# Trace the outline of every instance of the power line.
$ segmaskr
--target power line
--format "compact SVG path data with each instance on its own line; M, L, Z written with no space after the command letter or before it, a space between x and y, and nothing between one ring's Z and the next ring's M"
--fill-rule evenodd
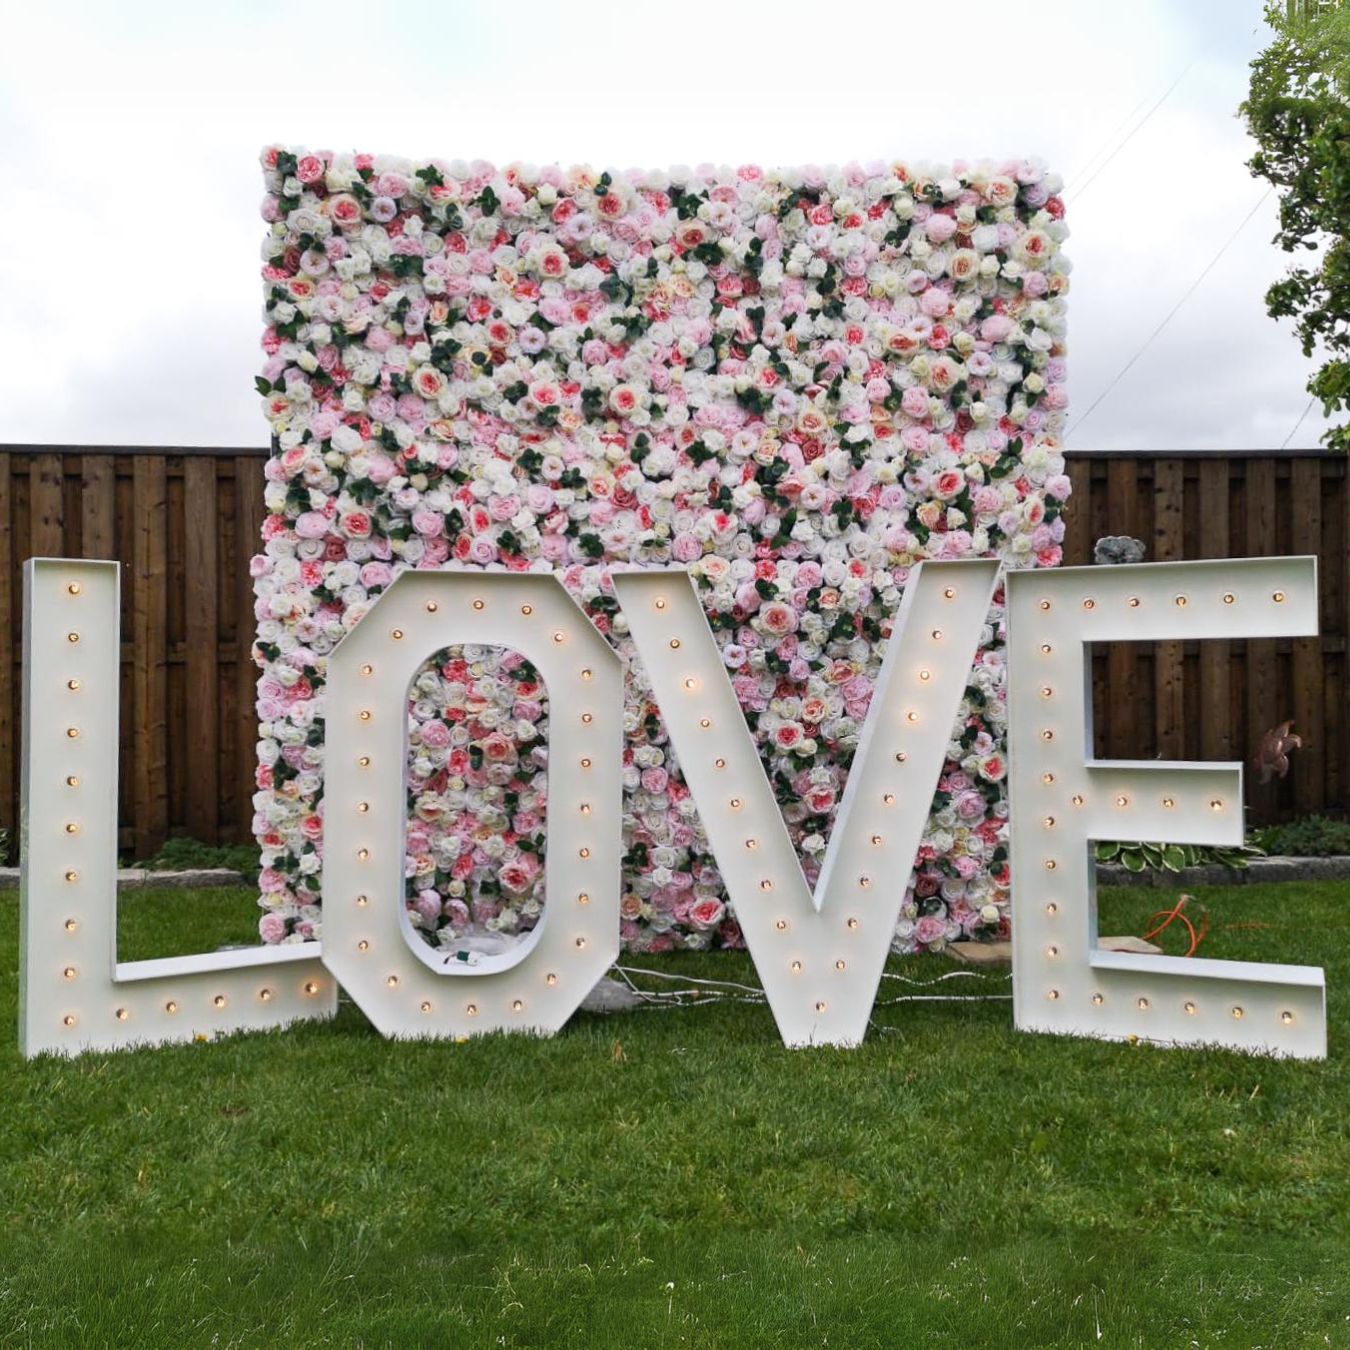
M1314 404L1315 400L1315 396L1311 396L1298 419L1280 447L1282 452L1287 447L1303 423Z
M1066 195L1072 188L1074 183L1092 168L1100 157L1116 139L1119 134L1130 124L1145 104L1148 96L1144 95L1121 121L1097 147L1089 158L1084 162L1082 167L1067 179L1064 191Z
M1176 88L1194 64L1193 60L1188 63L1144 116L1130 131L1121 142L1073 195L1073 202L1078 202L1083 194L1158 110Z
M1274 188L1268 188L1164 318L1082 416L1066 432L1066 441L1090 416L1119 383L1148 348L1162 332L1185 303L1198 288L1271 194Z

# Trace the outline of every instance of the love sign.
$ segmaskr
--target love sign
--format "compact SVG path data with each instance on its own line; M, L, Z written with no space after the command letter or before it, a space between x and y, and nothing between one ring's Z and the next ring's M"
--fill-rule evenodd
M25 1055L169 1042L332 1015L340 983L385 1036L452 1038L503 1030L557 1032L619 953L623 687L620 659L552 574L453 569L402 572L330 658L327 714L323 941L124 964L115 957L118 622L118 564L36 559L26 565L20 1040ZM1324 979L1320 968L1114 954L1097 949L1091 842L1099 837L1231 844L1242 841L1241 765L1093 762L1085 643L1152 638L1289 636L1317 632L1314 557L1007 572L1015 1019L1018 1028L1175 1044L1216 1044L1316 1059L1325 1055ZM920 563L905 588L816 889L808 887L694 588L681 569L616 570L613 582L785 1044L850 1046L862 1040L973 655L1001 572L996 561ZM407 687L427 654L454 642L509 646L534 663L550 692L548 902L542 922L513 951L468 963L431 950L411 929L402 897Z

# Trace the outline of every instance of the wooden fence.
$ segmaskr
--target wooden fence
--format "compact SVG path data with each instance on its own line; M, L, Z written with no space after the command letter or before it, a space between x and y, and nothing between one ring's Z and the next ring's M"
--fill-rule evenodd
M18 814L22 561L31 556L117 558L124 564L122 594L123 659L119 844L128 855L147 856L171 833L209 841L246 841L250 836L255 742L252 585L247 562L257 548L262 518L264 449L0 446L0 827L16 830ZM1320 811L1343 816L1350 801L1350 713L1346 677L1350 598L1350 494L1344 458L1318 453L1085 453L1069 456L1074 493L1067 515L1066 563L1090 563L1093 541L1108 533L1142 538L1151 560L1302 553L1319 554L1321 636L1311 639L1235 642L1118 644L1094 655L1097 754L1123 758L1251 759L1262 732L1290 716L1305 739L1288 780L1263 788L1247 773L1249 820L1260 822Z

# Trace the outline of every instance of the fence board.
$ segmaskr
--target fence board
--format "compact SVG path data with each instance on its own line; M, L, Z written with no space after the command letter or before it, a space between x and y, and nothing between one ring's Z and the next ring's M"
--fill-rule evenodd
M1293 771L1295 804L1300 814L1320 811L1323 805L1323 775L1326 756L1322 710L1322 656L1320 638L1297 638L1293 646L1294 712L1297 727L1304 739L1302 751L1295 757ZM1293 518L1307 539L1299 551L1317 552L1321 547L1322 495L1321 465L1317 460L1301 459L1292 463Z
M16 708L19 654L15 650L18 645L20 603L14 581L19 572L13 550L13 531L9 528L13 515L11 465L8 457L0 456L0 828L9 831L10 841L7 862L17 856L18 828L19 757L17 753L18 712Z
M1154 672L1156 751L1164 759L1184 758L1184 673L1183 644L1179 642L1160 642L1156 644ZM1149 557L1155 561L1175 561L1183 556L1184 544L1183 533L1184 469L1182 460L1166 459L1154 463L1153 533Z
M142 857L151 854L168 833L166 625L167 618L166 589L167 533L163 519L166 505L165 466L162 457L137 456L133 470L134 525L132 587L134 660L131 782L133 786L135 848Z
M1207 711L1201 720L1201 758L1208 760L1232 760L1232 728L1228 718L1214 713L1228 708L1231 698L1230 673L1230 645L1226 640L1214 639L1201 644L1199 658L1201 707ZM1216 457L1199 465L1200 558L1224 558L1229 556L1229 503L1230 469L1228 460Z
M202 766L217 764L219 752L219 704L217 499L216 460L202 456L186 460L184 476L186 631L185 731L194 748L193 758ZM219 836L218 797L214 772L198 772L190 764L186 779L186 825L191 836L214 844Z

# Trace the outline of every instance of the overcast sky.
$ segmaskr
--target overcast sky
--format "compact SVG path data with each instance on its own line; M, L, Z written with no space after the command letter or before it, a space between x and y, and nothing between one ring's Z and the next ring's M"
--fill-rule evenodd
M756 161L764 165L1037 154L1065 175L1074 272L1069 311L1070 441L1074 448L1277 448L1287 439L1307 404L1307 368L1288 325L1266 318L1261 295L1286 262L1274 245L1276 203L1244 166L1252 148L1234 111L1247 90L1248 62L1266 41L1257 0L1134 0L1128 5L1052 0L819 4L715 3L398 3L73 3L0 0L0 150L9 192L0 220L0 285L10 313L0 332L0 442L262 445L267 432L251 383L260 362L260 147L272 141L315 148L620 167ZM1256 207L1256 212L1149 348L1089 416L1093 405ZM1314 446L1324 423L1314 408L1289 444Z

